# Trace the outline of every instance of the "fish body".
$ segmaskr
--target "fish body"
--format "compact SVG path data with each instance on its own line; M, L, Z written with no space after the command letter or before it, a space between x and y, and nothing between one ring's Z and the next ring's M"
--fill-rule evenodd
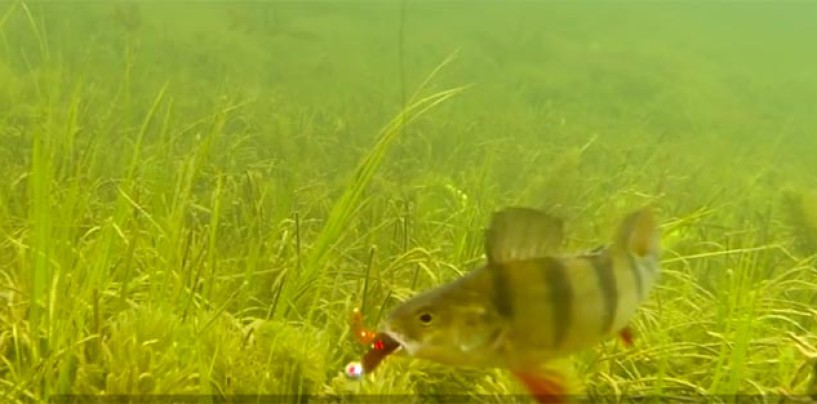
M459 279L422 293L402 303L389 314L384 325L384 332L398 342L409 355L452 366L501 367L509 369L533 391L537 388L529 382L542 364L590 347L615 334L629 335L628 324L640 304L645 300L660 274L660 243L657 225L651 209L642 209L627 216L622 222L612 244L589 252L562 256L558 250L563 238L562 222L542 212L525 208L510 208L494 214L486 235L485 245L487 262Z

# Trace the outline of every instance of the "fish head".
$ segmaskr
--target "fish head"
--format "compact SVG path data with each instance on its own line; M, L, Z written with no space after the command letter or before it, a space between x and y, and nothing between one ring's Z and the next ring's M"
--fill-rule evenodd
M463 290L455 284L425 292L402 303L387 316L384 326L384 332L399 343L409 355L449 365L475 365L483 362L491 357L497 342L503 333L503 324L489 300L480 295Z

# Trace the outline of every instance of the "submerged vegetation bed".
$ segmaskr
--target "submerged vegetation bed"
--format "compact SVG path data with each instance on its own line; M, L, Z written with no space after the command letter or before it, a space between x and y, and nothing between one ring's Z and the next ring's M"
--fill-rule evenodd
M415 395L431 401L466 395L496 401L525 391L502 370L451 369L395 355L362 383L346 379L342 367L363 353L350 334L349 313L358 306L372 325L389 309L415 292L455 278L482 261L482 230L491 212L511 204L543 208L567 220L570 250L586 249L607 241L622 213L653 203L662 221L665 274L634 322L635 346L627 349L613 340L573 358L566 364L591 398L675 395L727 399L738 394L803 397L817 393L817 153L817 119L807 105L817 105L816 59L802 38L817 35L799 4L768 11L748 6L596 6L521 3L512 7L413 4L361 7L352 3L48 3L15 1L0 3L0 394L4 402L41 400L64 394L280 395L303 396ZM719 17L735 19L730 32L723 29ZM756 28L779 23L772 36Z

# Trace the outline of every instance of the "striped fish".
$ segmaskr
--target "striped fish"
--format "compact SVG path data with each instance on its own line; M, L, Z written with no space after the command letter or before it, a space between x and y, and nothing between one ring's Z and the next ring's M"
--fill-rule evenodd
M386 318L383 331L400 344L409 355L453 366L500 367L508 369L537 397L557 395L565 392L559 378L542 372L542 364L592 346L612 335L619 334L627 343L631 339L628 324L639 306L647 297L660 273L660 239L656 219L648 207L625 216L611 244L588 252L567 256L558 254L563 240L563 222L538 210L516 207L494 213L484 241L487 263L457 280L422 293L400 304Z

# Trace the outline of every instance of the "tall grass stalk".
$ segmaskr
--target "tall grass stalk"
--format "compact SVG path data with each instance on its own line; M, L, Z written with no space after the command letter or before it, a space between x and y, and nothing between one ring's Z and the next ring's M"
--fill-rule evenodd
M287 281L288 285L283 288L281 300L285 308L283 314L287 314L291 308L309 307L306 315L307 323L311 322L315 308L322 295L325 286L315 282L319 279L323 279L328 268L326 262L332 246L344 236L344 231L358 207L364 190L375 174L389 147L402 131L403 125L409 124L431 109L468 88L467 86L442 91L414 102L416 96L412 98L413 102L400 112L381 132L376 143L359 164L353 176L352 181L347 187L339 200L335 203L300 272ZM426 84L446 65L451 61L451 56L434 70L418 92L423 90ZM303 299L312 302L302 306L298 303Z

